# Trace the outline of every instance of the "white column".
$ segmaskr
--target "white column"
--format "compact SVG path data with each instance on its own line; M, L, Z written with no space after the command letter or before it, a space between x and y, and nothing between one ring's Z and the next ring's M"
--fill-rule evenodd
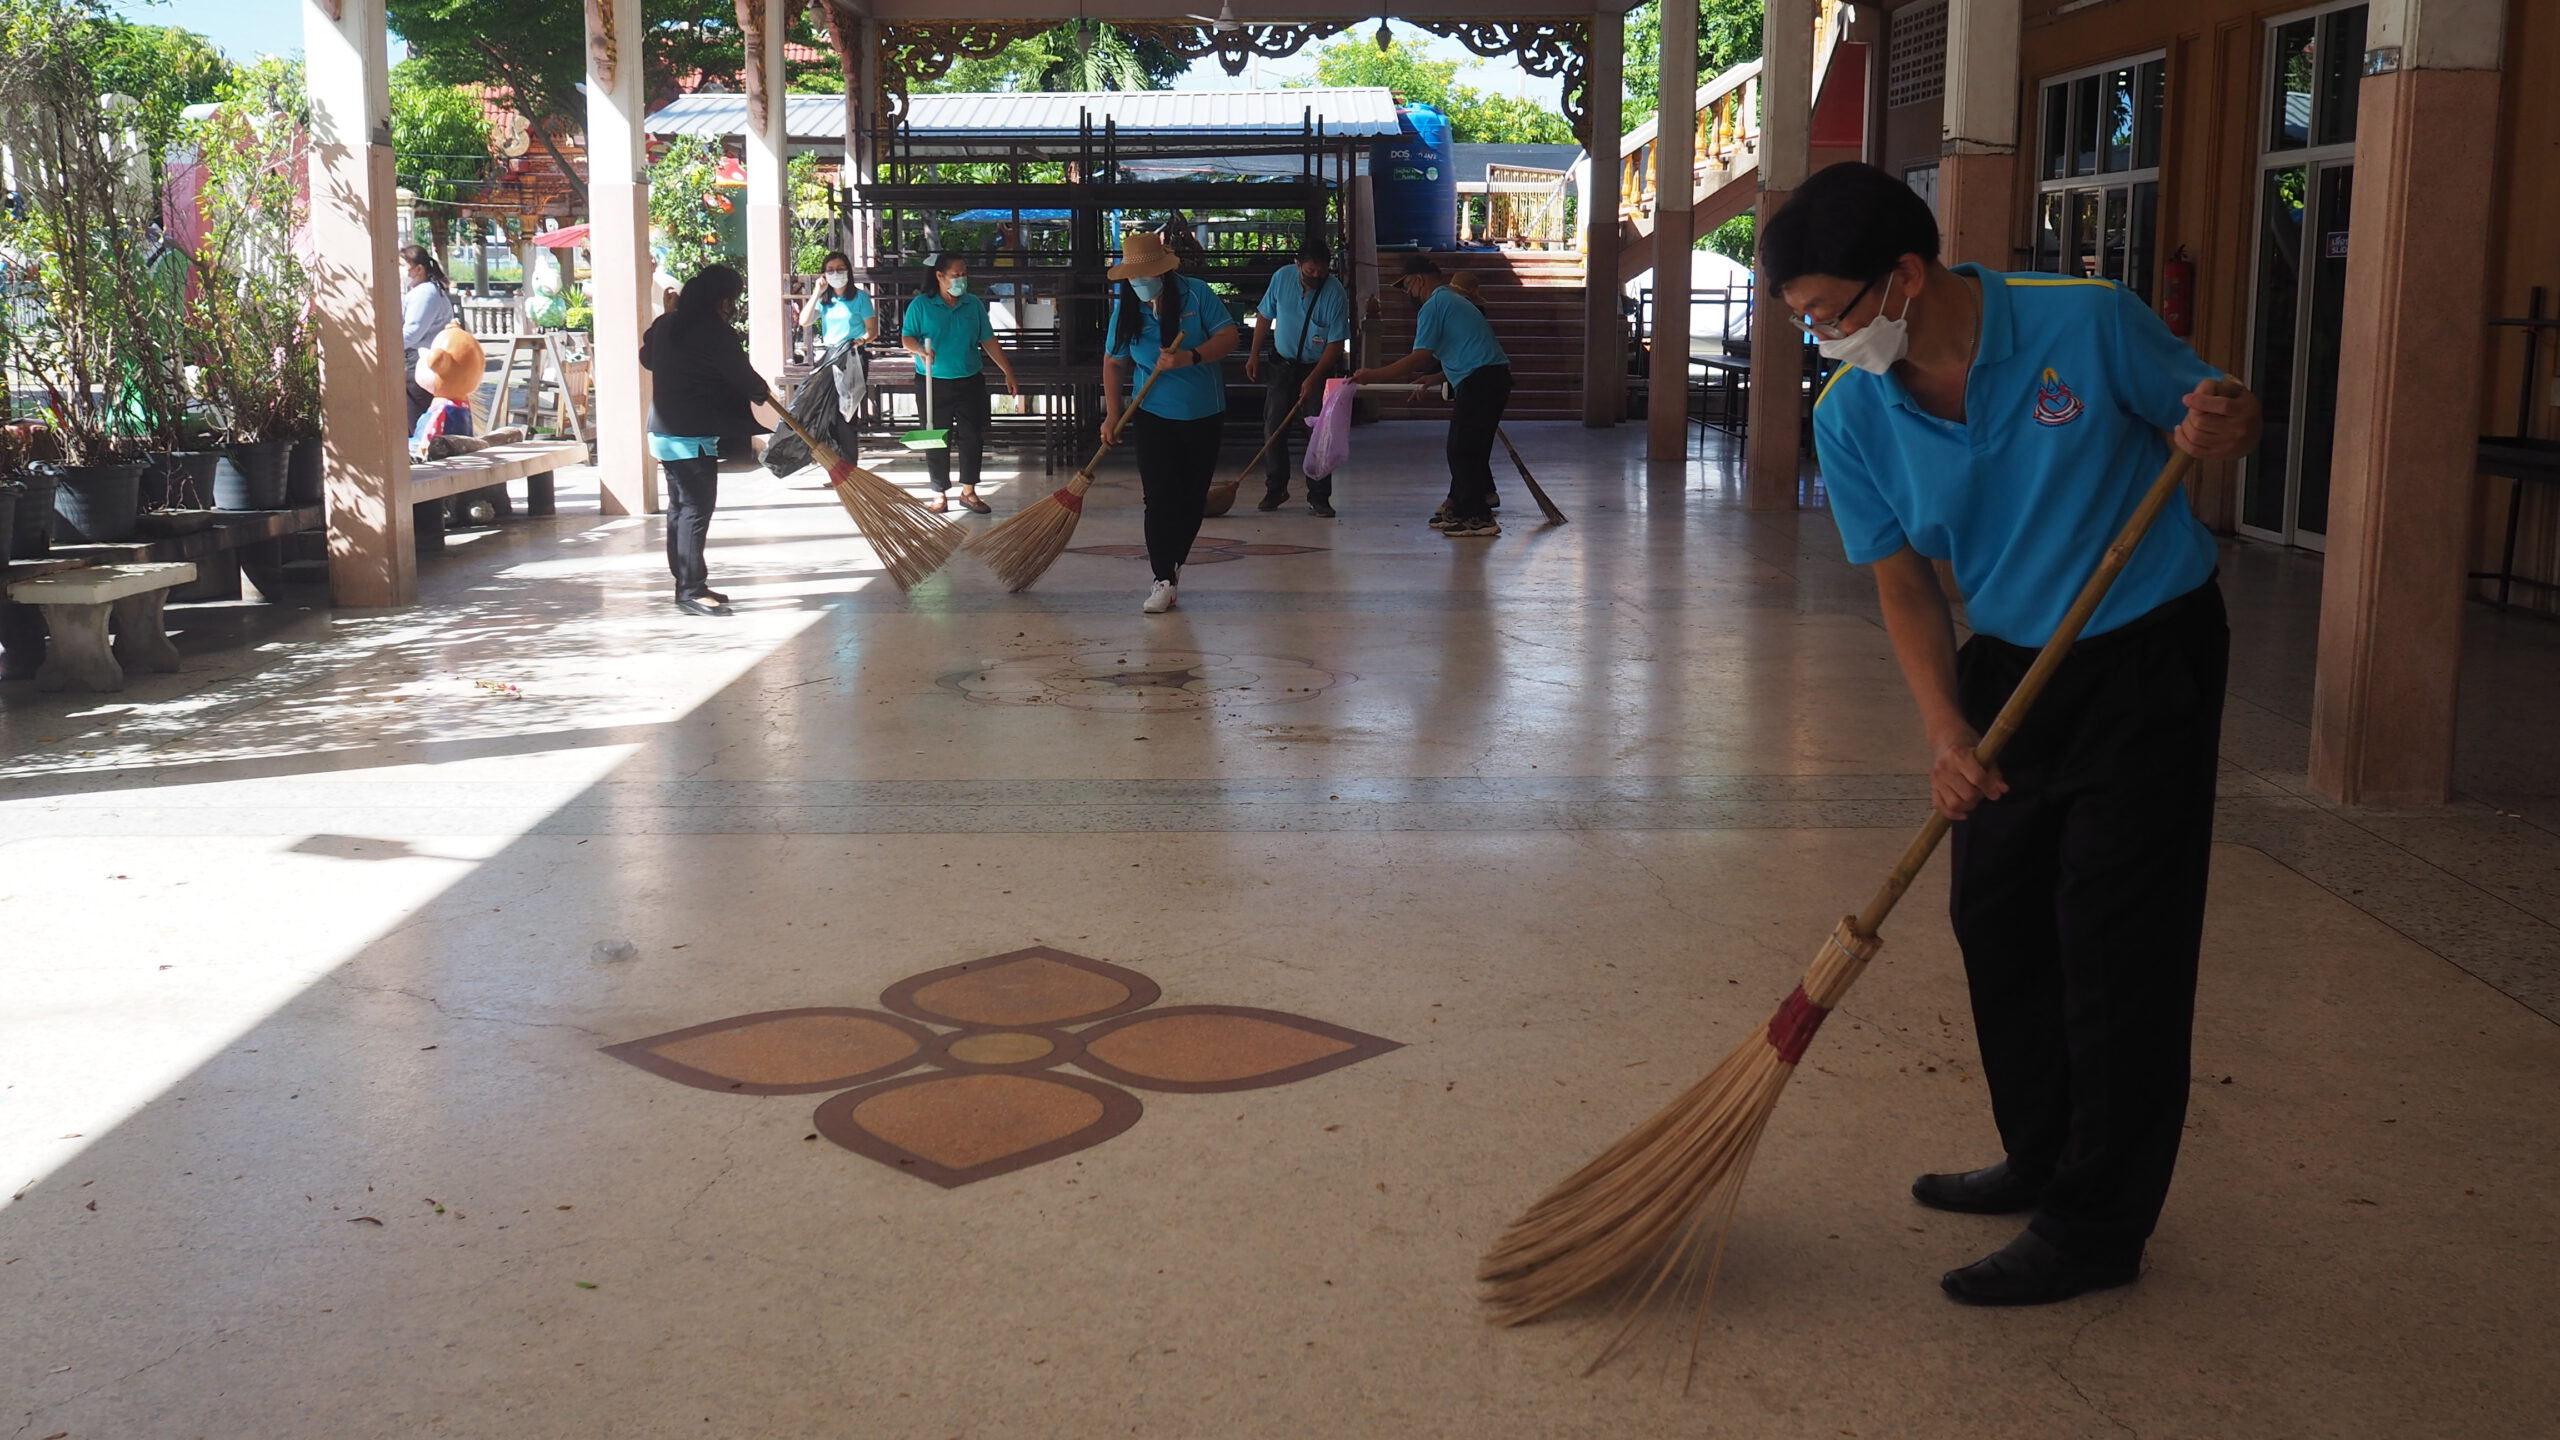
M2012 264L2013 205L2018 163L2021 17L2017 0L1949 0L1938 211L1941 218L1942 256L1947 262L1974 261L2001 270Z
M1583 420L1587 427L1613 427L1625 412L1619 225L1620 137L1624 81L1624 15L1605 7L1591 15L1591 40L1587 58L1585 104L1589 125L1586 159L1577 178L1586 286L1584 325L1585 366Z
M329 528L329 570L333 604L351 607L405 606L417 601L417 578L405 437L394 169L389 123L386 24L382 0L341 0L335 20L319 0L304 0L303 13L311 123L310 177L314 319L322 365Z
M1755 509L1787 509L1795 506L1801 460L1800 440L1804 405L1800 375L1802 339L1781 296L1766 282L1766 267L1756 270L1748 452L1745 482L1745 506ZM1764 24L1764 61L1761 80L1762 128L1759 143L1759 192L1756 215L1765 222L1803 182L1810 168L1814 0L1768 0Z
M769 382L781 376L788 351L791 317L789 306L790 248L787 172L788 138L787 72L783 54L789 14L783 0L736 0L741 29L749 39L744 65L750 114L745 142L747 169L747 315L750 361Z
M656 468L646 449L645 418L650 396L649 372L638 363L641 334L653 312L647 210L643 28L640 0L588 0L587 146L593 272L589 294L594 313L595 417L603 511L609 515L649 513L659 509Z
M1653 326L1649 378L1647 457L1653 461L1684 460L1687 453L1687 396L1691 315L1690 297L1694 235L1697 26L1698 9L1689 3L1667 3L1661 6L1661 43L1656 148L1656 194Z

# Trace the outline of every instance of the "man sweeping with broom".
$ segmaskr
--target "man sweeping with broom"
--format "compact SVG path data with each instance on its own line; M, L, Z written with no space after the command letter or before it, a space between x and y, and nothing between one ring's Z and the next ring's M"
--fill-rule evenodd
M2133 1280L2169 1187L2183 1126L2229 639L2211 535L2174 494L1994 766L1977 764L1975 746L2071 605L2084 577L2176 446L2201 461L2230 460L2254 450L2261 425L2257 400L2216 394L2216 375L2136 296L2110 282L1943 266L1931 209L1902 182L1871 166L1843 163L1814 175L1763 228L1760 255L1784 301L1841 369L1816 402L1814 426L1833 511L1850 561L1873 567L1888 633L1929 737L1934 806L1954 821L1951 902L2003 1159L1971 1172L1922 1175L1911 1187L1920 1204L1954 1212L2033 1215L2008 1247L1942 1277L1948 1295L1969 1304L2042 1304ZM1951 562L1973 633L1961 646L1931 560Z

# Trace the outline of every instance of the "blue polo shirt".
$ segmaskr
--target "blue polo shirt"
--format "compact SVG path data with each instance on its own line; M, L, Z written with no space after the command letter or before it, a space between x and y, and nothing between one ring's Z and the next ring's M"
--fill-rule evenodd
M958 379L980 374L986 364L982 343L995 337L984 300L976 294L965 294L951 301L931 291L917 295L907 306L902 322L902 336L925 340L932 353L931 375L936 379Z
M1205 363L1172 369L1147 394L1142 409L1167 419L1194 420L1224 413L1226 406L1223 364ZM1222 298L1205 282L1177 273L1166 276L1168 284L1179 287L1181 302L1177 349L1196 349L1217 333L1236 325ZM1109 355L1133 361L1132 394L1149 383L1161 348L1168 343L1161 337L1155 305L1141 302L1141 324L1130 343L1120 342L1120 302L1114 299L1105 334L1113 339Z
M1414 349L1427 351L1437 360L1452 386L1460 385L1478 369L1509 365L1508 356L1499 345L1484 314L1446 284L1439 286L1419 310Z
M1308 364L1320 358L1328 346L1349 338L1348 301L1341 283L1329 274L1313 294L1308 292L1295 265L1284 267L1273 275L1256 312L1272 321L1276 354L1283 359Z
M1983 331L1966 390L1966 423L1942 420L1923 411L1898 379L1843 367L1815 402L1814 427L1823 476L1848 559L1867 565L1905 548L1951 562L1973 630L2024 647L2039 647L2050 637L2103 554L2170 457L2168 433L2186 418L2183 397L2217 375L2136 296L2109 281L1987 271L1967 263L1954 271L1981 281ZM2116 628L2206 582L2217 564L2216 544L2180 492L2171 499L2085 629L2090 636Z
M823 300L817 311L821 343L833 347L861 338L863 322L875 314L872 298L860 288L849 287L843 294Z

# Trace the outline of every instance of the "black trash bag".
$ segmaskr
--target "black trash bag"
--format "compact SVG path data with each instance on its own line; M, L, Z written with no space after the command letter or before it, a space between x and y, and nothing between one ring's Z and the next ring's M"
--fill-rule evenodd
M853 439L855 426L842 418L843 398L849 389L858 403L863 381L862 360L856 347L849 344L834 350L796 386L788 408L801 425L839 452L840 458L855 460ZM777 477L786 477L816 462L808 447L798 434L786 426L776 431L766 446L763 457L764 468Z

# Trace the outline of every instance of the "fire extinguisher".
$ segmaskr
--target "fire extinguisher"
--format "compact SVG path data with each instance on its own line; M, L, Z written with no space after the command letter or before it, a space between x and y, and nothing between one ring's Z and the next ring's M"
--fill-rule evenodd
M2195 264L2186 247L2182 246L2162 266L2160 313L2171 333L2186 338L2192 332L2195 277Z

